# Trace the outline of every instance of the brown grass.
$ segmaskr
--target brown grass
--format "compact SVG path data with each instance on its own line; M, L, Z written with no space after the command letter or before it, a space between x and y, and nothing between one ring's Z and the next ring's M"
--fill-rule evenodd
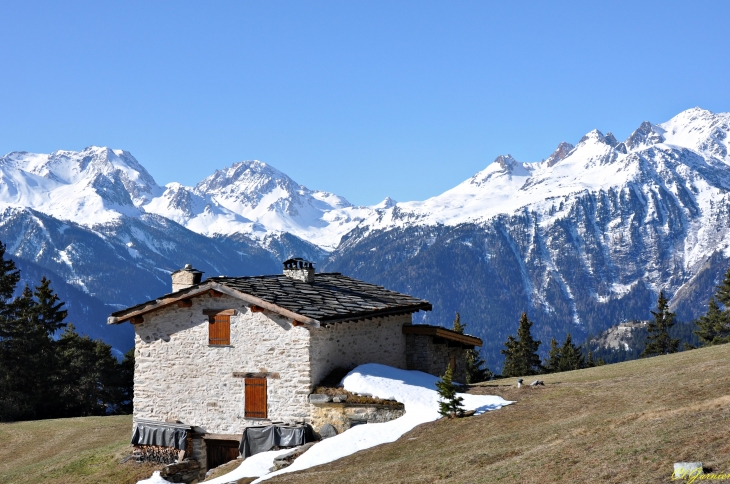
M110 416L34 421L0 424L0 481L4 484L38 483L61 484L92 484L109 483L132 484L151 475L160 465L138 464L133 461L120 464L121 460L132 452L129 443L132 426L132 416Z
M518 403L497 411L466 419L442 420L417 427L396 442L360 452L341 460L305 471L280 476L266 482L277 483L301 482L406 483L416 482L491 483L497 482L536 483L572 482L581 483L647 483L670 482L674 461L701 461L714 472L730 472L730 438L727 430L730 423L730 344L672 355L577 371L541 376L546 387L516 389L515 378L473 386L470 392L499 395Z

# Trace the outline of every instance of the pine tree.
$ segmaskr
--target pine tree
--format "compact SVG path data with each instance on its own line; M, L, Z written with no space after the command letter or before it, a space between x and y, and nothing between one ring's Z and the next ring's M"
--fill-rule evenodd
M584 365L583 355L579 348L574 345L570 333L568 333L560 351L560 360L558 366L558 371L568 371L581 369Z
M715 298L726 310L730 309L730 270L730 269L726 272L722 282L716 288Z
M34 292L26 285L17 297L11 299L21 276L12 260L4 260L5 246L0 242L0 421L98 415L129 412L131 408L134 359L133 353L125 354L125 360L120 363L113 357L110 346L101 341L78 335L70 325L58 340L55 333L66 326L64 304L53 291L49 279L43 278Z
M463 334L464 334L466 326L464 323L462 326L460 319L460 313L456 312L455 318L453 322L453 325L452 330L458 333Z
M591 368L597 366L597 365L593 357L593 354L591 350L588 350L587 358L586 363L586 368Z
M647 344L640 356L642 357L674 353L678 351L679 343L680 339L672 339L669 334L669 330L673 325L675 314L670 312L668 308L668 301L661 290L657 303L657 311L651 311L654 317L654 321L650 321L647 328Z
M65 319L67 317L68 311L60 309L65 305L50 287L50 281L44 276L41 280L41 284L35 288L34 295L37 301L37 310L38 324L45 329L48 333L52 335L66 326Z
M468 384L472 384L490 380L493 376L493 373L484 365L486 364L480 355L479 351L475 349L466 350L466 380Z
M445 373L440 381L436 382L436 385L440 399L439 400L439 414L445 417L449 417L451 418L463 416L464 412L463 407L463 398L457 395L456 387L453 383L452 379L453 375L453 371L450 364Z
M704 346L719 344L728 342L728 334L730 329L728 326L727 315L721 310L714 297L709 300L707 315L700 316L696 322L698 329L694 332L700 339Z
M0 338L7 338L7 332L12 330L8 326L12 324L12 308L9 303L14 293L20 278L20 274L13 260L9 259L5 259L6 246L0 242Z
M521 376L532 375L540 373L543 369L540 358L537 353L537 351L541 342L533 340L530 330L533 324L527 317L526 313L522 313L517 333L517 339L510 335L505 343L506 349L500 352L505 355L505 363L503 373L504 376Z
M559 371L560 355L560 349L554 337L551 338L550 347L549 353L544 366L546 372L551 373Z

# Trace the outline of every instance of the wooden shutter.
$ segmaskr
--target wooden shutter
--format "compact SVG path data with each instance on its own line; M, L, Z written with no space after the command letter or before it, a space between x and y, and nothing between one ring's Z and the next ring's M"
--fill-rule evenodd
M223 315L217 314L209 316L209 345L230 345L230 315Z
M245 409L244 416L247 418L267 418L267 382L266 378L245 378Z

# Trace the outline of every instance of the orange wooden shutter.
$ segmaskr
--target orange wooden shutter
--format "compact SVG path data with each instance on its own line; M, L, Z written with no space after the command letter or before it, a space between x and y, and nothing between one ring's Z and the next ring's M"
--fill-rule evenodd
M247 418L267 418L267 382L266 378L245 378L245 409L244 416Z
M209 318L209 345L230 345L230 316L226 315L211 315Z

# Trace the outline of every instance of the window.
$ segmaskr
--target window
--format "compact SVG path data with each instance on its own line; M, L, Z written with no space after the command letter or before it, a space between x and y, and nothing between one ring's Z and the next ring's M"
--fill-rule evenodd
M214 315L209 315L209 345L230 345L230 315L216 314Z
M267 382L266 378L245 378L245 405L244 418L267 418Z

